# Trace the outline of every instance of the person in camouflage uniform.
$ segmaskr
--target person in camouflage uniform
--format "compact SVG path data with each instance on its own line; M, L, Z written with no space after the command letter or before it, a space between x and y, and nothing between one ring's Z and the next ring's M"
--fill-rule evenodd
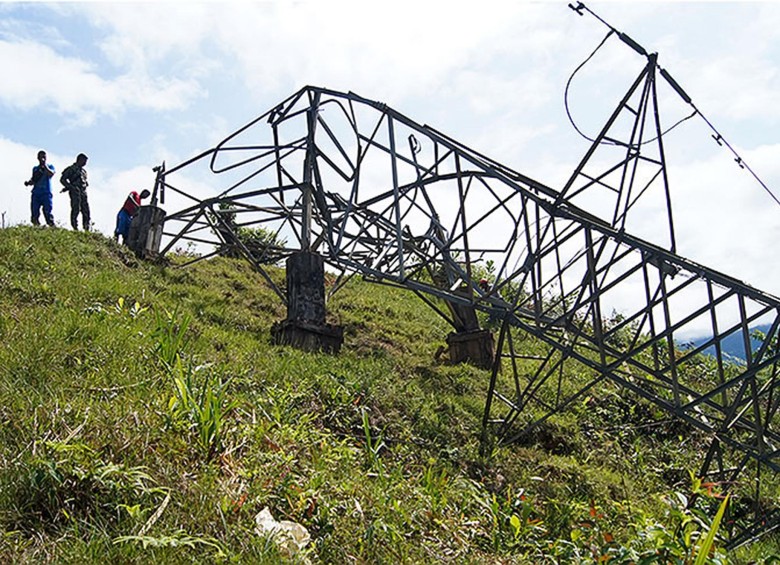
M60 179L61 184L65 187L61 192L69 192L71 207L71 224L74 230L78 230L78 216L81 212L84 231L90 231L90 211L86 191L88 184L87 173L84 168L88 159L85 154L81 153L77 156L75 163L67 167L63 172Z

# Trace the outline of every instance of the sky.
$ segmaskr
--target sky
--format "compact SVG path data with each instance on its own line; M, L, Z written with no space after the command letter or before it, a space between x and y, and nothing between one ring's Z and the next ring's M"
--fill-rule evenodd
M29 223L29 189L24 186L42 148L59 173L82 152L88 154L89 196L95 228L110 236L117 213L129 191L153 187L153 167L165 160L169 168L212 146L305 85L323 86L382 101L415 121L429 125L524 174L554 188L561 188L589 147L567 118L563 94L570 76L603 39L609 29L592 15L578 15L564 2L361 1L270 1L262 2L90 2L86 3L0 2L0 214L4 226ZM780 237L780 207L767 192L780 193L780 2L637 2L585 2L598 16L645 47L688 93L698 109L766 185L768 191L746 170L739 167L728 149L715 143L710 126L697 116L664 137L680 255L725 273L776 296L780 296L780 266L773 243ZM593 137L647 61L613 36L573 80L567 102L579 130ZM691 112L677 97L669 95L660 109L666 127ZM57 224L69 230L69 200L55 181L54 213ZM643 233L663 228L666 219L647 216Z

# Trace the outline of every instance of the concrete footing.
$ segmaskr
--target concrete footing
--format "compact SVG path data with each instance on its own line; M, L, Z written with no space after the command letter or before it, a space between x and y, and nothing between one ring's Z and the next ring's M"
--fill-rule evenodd
M146 258L156 256L159 252L163 229L163 225L166 212L161 208L154 206L140 206L137 213L133 218L126 243L129 248L133 250L138 257Z
M272 338L274 343L280 345L288 345L304 351L316 352L318 351L337 355L343 342L343 327L329 324L316 325L301 321L293 320L283 320L274 324L271 329Z
M466 332L454 332L449 334L446 339L449 349L449 363L454 364L468 362L480 368L489 369L493 366L494 358L494 341L492 333L488 330L477 330Z
M291 255L286 261L287 318L274 324L271 330L272 338L275 344L289 345L307 351L321 351L334 354L338 353L343 342L343 327L325 323L326 313L324 275L324 258L318 254L304 251Z

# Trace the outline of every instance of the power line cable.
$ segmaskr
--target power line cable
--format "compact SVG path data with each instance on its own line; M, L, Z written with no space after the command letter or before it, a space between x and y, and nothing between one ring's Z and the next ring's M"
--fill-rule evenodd
M777 204L780 206L780 200L768 187L749 166L728 142L718 131L713 125L691 102L691 105L715 134L711 136L719 146L725 145L731 152L734 157L734 160L741 169L747 170Z

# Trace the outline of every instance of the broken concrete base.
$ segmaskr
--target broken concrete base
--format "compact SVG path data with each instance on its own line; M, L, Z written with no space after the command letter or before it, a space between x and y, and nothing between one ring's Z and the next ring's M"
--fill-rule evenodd
M337 355L343 342L343 327L329 324L320 325L296 320L283 320L274 324L271 329L272 341L278 345L289 345L298 349L311 352L323 352Z
M478 330L467 332L454 332L449 334L446 340L449 347L449 360L451 364L456 364L468 362L480 368L489 369L493 366L494 358L494 341L492 333L488 330Z
M143 258L155 257L159 252L162 235L164 221L166 213L163 209L155 206L141 206L132 221L127 238L126 245L135 252L136 256Z
M316 253L302 251L289 256L286 263L287 305L287 318L274 324L271 330L273 343L287 345L306 351L320 351L333 354L339 353L343 340L343 327L325 323L326 315L324 269L324 258Z

